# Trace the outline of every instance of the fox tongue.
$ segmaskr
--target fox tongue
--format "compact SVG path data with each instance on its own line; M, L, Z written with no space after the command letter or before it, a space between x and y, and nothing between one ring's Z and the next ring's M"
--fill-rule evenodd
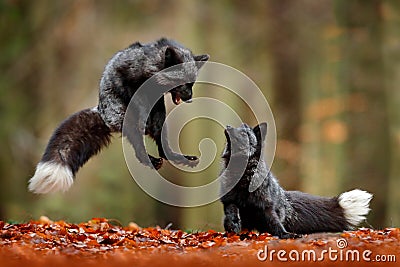
M177 105L181 103L181 99L179 95L176 95L175 100L175 104L177 104Z

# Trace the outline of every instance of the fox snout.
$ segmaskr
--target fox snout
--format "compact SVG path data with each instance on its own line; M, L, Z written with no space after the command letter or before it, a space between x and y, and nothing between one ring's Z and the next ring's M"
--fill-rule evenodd
M187 103L191 103L192 101L192 89L193 83L188 83L181 86L174 88L171 92L173 102L177 105L181 103L182 101Z

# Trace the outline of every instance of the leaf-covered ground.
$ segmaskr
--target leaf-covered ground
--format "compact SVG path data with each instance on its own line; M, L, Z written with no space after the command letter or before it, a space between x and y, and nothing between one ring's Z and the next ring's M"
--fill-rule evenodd
M260 234L252 232L239 235L222 233L211 230L204 232L189 233L178 230L169 230L158 228L141 228L131 222L128 227L117 226L111 221L101 218L95 218L86 223L73 224L62 221L53 222L44 216L38 221L33 221L23 224L10 224L0 221L0 266L60 266L64 265L83 266L241 266L311 265L352 266L398 266L400 259L400 228L389 228L382 230L374 230L366 228L362 228L356 231L331 234L317 234L307 235L299 239L280 240L268 234Z

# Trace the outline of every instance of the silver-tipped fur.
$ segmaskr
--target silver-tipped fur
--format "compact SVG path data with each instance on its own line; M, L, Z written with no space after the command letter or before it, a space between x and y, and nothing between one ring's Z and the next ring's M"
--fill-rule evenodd
M342 193L338 198L339 204L343 209L344 215L348 223L352 226L356 226L364 220L366 219L366 215L370 212L369 204L373 196L374 195L362 190L356 189L351 191Z
M182 64L185 69L181 72L170 71L162 72L168 74L165 79L184 81L185 83L178 86L174 85L170 91L173 102L178 105L181 101L189 102L192 98L192 88L200 67L209 59L209 55L195 55L188 49L172 40L163 38L148 44L135 43L115 54L106 66L100 82L99 103L97 107L79 111L67 118L56 128L51 137L34 176L29 180L29 190L36 193L44 193L68 190L72 184L76 173L89 159L98 153L111 142L111 136L113 132L121 133L126 112L132 97L144 82L152 76L163 70L176 65ZM137 116L132 122L130 130L123 133L134 148L139 161L146 165L157 169L161 168L164 159L173 160L178 163L194 166L198 163L197 157L174 153L165 140L166 136L160 134L162 129L165 133L164 123L166 116L165 104L163 99L159 99L146 122L147 109L150 112L150 96L146 93L138 106L131 109ZM148 135L156 141L160 158L151 157L150 162L143 139L144 134ZM146 126L144 132L140 131L143 120ZM150 93L160 95L154 87Z
M52 162L40 162L37 166L35 174L29 181L29 190L35 193L39 194L43 194L60 191L65 192L70 188L73 183L73 174L69 167L58 163Z

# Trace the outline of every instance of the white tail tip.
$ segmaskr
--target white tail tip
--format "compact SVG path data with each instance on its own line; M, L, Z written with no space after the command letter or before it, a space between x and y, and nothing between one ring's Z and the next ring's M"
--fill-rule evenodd
M339 205L344 209L344 215L348 223L352 226L356 226L365 219L370 210L369 205L373 195L363 190L356 189L351 191L343 193L338 197Z
M37 166L35 174L29 181L29 190L35 193L40 194L44 194L52 192L62 191L65 192L70 188L73 183L73 176L72 172L69 167L53 162L40 162Z

